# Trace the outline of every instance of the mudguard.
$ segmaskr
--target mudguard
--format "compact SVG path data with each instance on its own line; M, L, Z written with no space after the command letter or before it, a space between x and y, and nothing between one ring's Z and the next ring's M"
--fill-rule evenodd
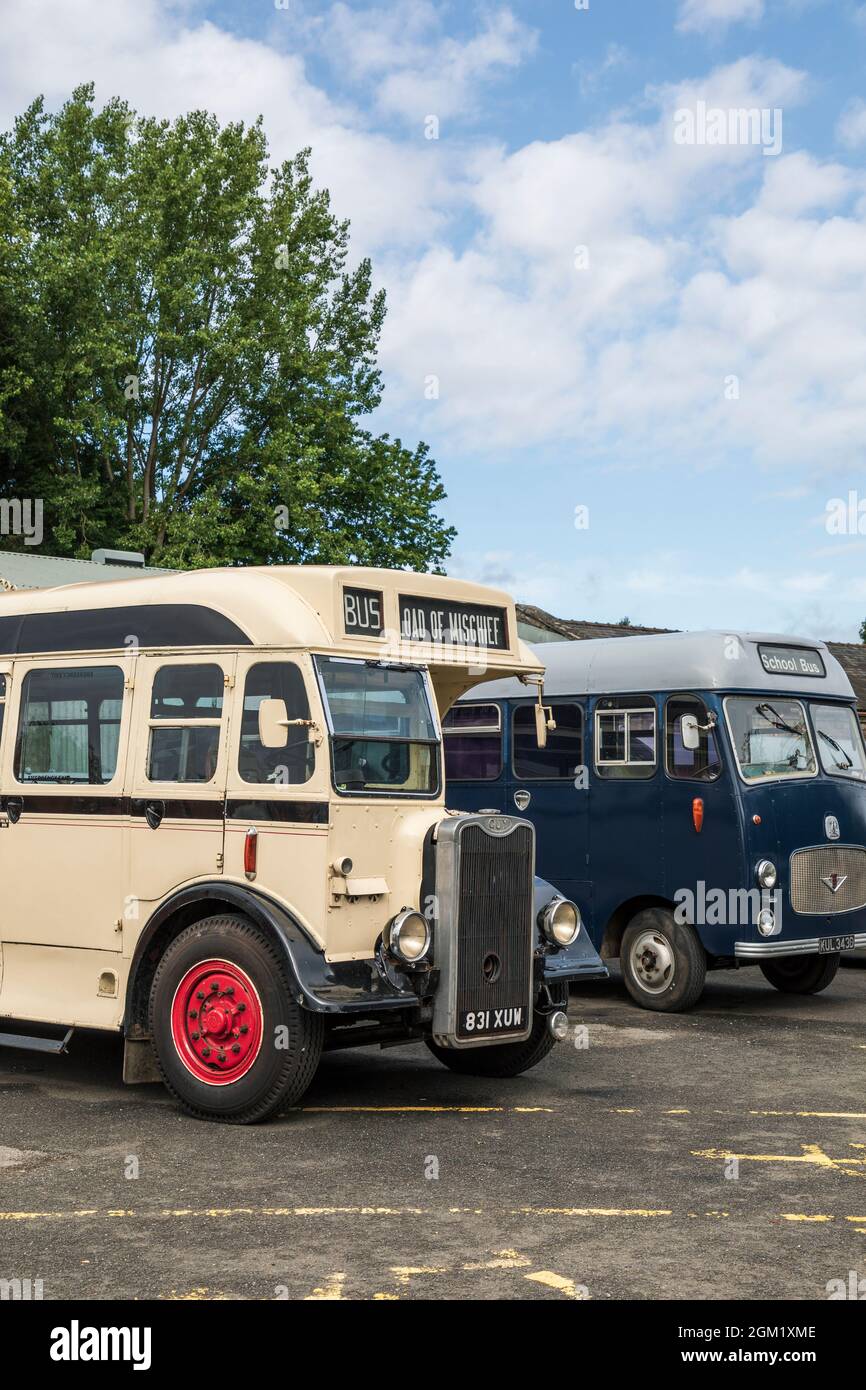
M540 978L546 982L567 981L591 978L603 979L609 977L609 971L593 946L586 928L583 924L575 942L567 948L552 948L538 926L539 915L553 898L563 896L550 883L536 876L535 883L536 978Z

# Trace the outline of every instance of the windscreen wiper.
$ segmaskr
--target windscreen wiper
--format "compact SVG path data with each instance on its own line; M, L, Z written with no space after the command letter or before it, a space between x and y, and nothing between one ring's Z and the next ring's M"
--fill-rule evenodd
M848 770L854 766L853 760L835 739L823 730L816 726L816 731L819 737L824 739L845 759L845 763L836 762L836 766L841 770Z
M756 704L756 711L773 727L790 733L796 736L803 736L805 732L805 726L795 727L786 722L772 706L767 703ZM769 711L772 718L764 712Z

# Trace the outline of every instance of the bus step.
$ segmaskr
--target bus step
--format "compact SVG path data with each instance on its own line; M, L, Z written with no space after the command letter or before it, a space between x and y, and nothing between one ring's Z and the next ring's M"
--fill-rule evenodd
M62 1039L37 1037L20 1034L0 1033L0 1047L16 1048L29 1051L53 1054L60 1054L67 1051L68 1044L75 1030L70 1028Z

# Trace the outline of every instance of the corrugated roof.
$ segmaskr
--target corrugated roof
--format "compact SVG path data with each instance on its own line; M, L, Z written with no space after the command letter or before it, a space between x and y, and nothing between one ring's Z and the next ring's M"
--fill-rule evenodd
M0 588L7 590L30 590L56 587L75 583L116 579L132 579L169 573L165 569L112 564L97 564L92 561L17 552L0 552Z

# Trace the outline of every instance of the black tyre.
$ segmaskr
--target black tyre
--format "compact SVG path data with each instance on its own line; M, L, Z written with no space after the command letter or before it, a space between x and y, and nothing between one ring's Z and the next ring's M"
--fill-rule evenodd
M803 995L821 992L833 981L839 967L840 955L836 953L824 955L816 954L786 957L778 960L768 960L760 962L761 971L770 984L782 993Z
M547 1015L536 1012L530 1036L523 1042L475 1047L463 1050L443 1048L430 1039L425 1042L432 1054L450 1070L458 1074L497 1078L515 1077L533 1068L547 1056L557 1043L548 1030ZM565 1010L568 1003L568 987L563 985L552 986L550 992L554 1007Z
M149 1025L157 1062L165 1085L188 1113L198 1118L236 1124L261 1122L279 1108L296 1102L308 1088L319 1063L323 1042L323 1018L300 1007L294 998L285 964L269 938L244 917L220 914L187 927L169 946L158 965L150 992Z
M703 992L706 974L706 954L692 926L677 923L670 909L657 907L643 910L631 921L624 934L620 952L620 963L626 988L633 999L643 1008L664 1012L683 1011L693 1007Z

